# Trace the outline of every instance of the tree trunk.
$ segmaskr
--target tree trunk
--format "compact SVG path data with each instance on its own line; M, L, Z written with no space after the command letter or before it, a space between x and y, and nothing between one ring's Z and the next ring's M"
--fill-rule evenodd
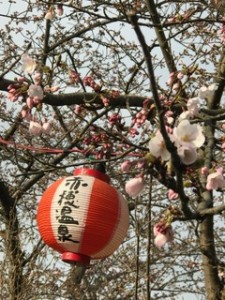
M216 255L214 242L213 221L213 216L207 216L200 225L200 232L199 230L200 238L200 248L203 256L202 259L202 265L205 278L205 286L206 290L207 300L219 300L223 299L221 293L222 289L222 285L218 276L218 263Z

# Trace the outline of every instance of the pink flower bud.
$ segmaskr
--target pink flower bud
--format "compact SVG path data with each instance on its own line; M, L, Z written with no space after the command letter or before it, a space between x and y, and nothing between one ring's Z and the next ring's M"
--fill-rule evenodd
M223 142L221 146L223 151L225 151L225 142Z
M26 101L26 103L29 109L31 109L33 106L33 98L29 97L28 97Z
M144 179L141 177L138 177L134 178L127 182L125 186L125 189L129 196L134 197L138 196L142 191L143 190L145 185L144 183Z
M82 109L83 108L79 105L76 105L74 111L75 113L79 115L81 113Z
M50 89L51 92L55 92L59 90L59 87L57 86L52 86Z
M167 193L167 196L169 200L174 200L178 199L179 196L178 193L175 192L171 189L169 189Z
M23 110L22 108L21 113L22 118L26 118L27 114L27 112L24 108Z
M129 161L124 161L121 165L121 171L124 172L128 172L130 169L132 165L133 164Z
M18 80L18 82L22 83L26 81L25 77L19 77Z
M51 9L46 13L45 18L46 20L50 20L51 21L54 17L54 10Z
M102 102L105 107L109 106L110 102L111 101L107 98L105 96L102 100Z
M29 131L32 135L36 136L40 136L42 132L42 127L39 123L34 121L30 121Z
M207 167L202 167L200 171L200 174L203 175L208 175L209 170L208 169Z
M51 124L49 122L45 122L44 124L43 122L42 128L42 132L46 134L49 134L51 130Z
M177 75L178 80L179 79L182 79L184 76L182 72L179 72Z
M176 83L172 85L172 89L175 91L179 90L180 86L180 84L181 83L177 82Z
M135 138L134 137L139 134L138 130L135 128L130 128L129 131L129 135L130 133L131 137Z
M56 9L56 13L60 16L64 15L63 14L63 6L60 4L58 4Z
M172 128L168 126L166 126L166 129L167 133L172 135L173 133L173 128Z
M169 78L166 83L168 84L166 85L172 86L174 82L175 78L175 73L173 72L174 73L170 73Z

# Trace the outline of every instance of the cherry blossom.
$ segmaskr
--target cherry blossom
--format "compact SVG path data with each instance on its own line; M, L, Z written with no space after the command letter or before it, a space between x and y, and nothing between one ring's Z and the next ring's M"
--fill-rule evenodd
M202 146L203 145L205 141L205 137L202 132L203 130L201 126L197 124L190 124L189 120L182 120L178 125L178 126L174 128L173 135L175 139L175 143L179 145L179 144L186 143L190 143L194 145L194 146L198 148Z
M69 70L69 75L68 73L70 82L72 84L78 85L79 84L81 79L80 78L80 74L76 72L73 70Z
M7 98L11 101L14 102L18 100L18 98L19 94L15 88L10 88L8 92Z
M170 110L165 113L165 117L167 124L168 124L172 125L174 122L174 116L173 118L174 113Z
M29 88L27 92L29 96L35 98L33 97L37 97L40 100L42 100L44 96L43 90L42 90L41 86L32 84L29 87Z
M217 169L216 172L212 173L208 175L207 180L206 188L207 190L211 190L215 189L216 190L225 187L225 180L223 176L223 168L221 167Z
M121 171L124 172L128 172L132 166L132 163L131 162L127 160L128 161L124 161L121 165Z
M179 120L180 123L182 120L189 119L191 118L191 114L188 110L183 112L180 114L178 121Z
M205 99L209 101L211 101L213 96L214 96L214 94L217 89L217 84L214 83L209 86L208 87L204 86L199 89L199 98Z
M177 74L177 78L181 80L182 78L183 80L184 74L181 72L180 72Z
M166 85L172 86L174 82L176 77L174 72L173 72L169 74L169 77L166 83L168 84Z
M32 74L34 71L36 67L36 63L35 60L34 60L26 53L24 53L21 57L22 67L23 71L29 74Z
M29 109L31 109L32 108L34 103L33 102L33 98L29 97L26 99L26 103Z
M135 178L134 178L127 182L125 186L125 189L129 196L134 197L138 196L142 191L143 190L145 185L144 180L142 177L137 177Z
M40 136L42 132L42 125L39 123L35 121L32 121L31 119L29 127L29 131L32 135L36 136Z
M184 111L184 112L180 114L179 119L179 121L181 121L183 120L192 118L198 115L199 109L199 103L200 99L197 97L193 98L190 98L187 103L187 111Z
M135 136L139 134L139 133L137 129L133 127L129 129L129 134L130 134L132 138L137 137Z
M167 196L169 200L174 200L178 199L179 196L178 193L174 192L174 190L170 189L167 191Z
M199 112L199 107L200 99L197 97L193 98L190 98L187 103L187 108L192 117L197 116L197 115Z
M164 140L160 131L157 131L156 135L150 140L149 145L149 149L152 155L158 158L159 157L163 158L161 159L165 161L166 161L170 159L170 154L166 147Z

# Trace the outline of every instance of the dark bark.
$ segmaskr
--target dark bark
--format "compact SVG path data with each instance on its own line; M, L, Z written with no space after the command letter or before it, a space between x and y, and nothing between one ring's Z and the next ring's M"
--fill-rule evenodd
M110 101L110 106L113 107L127 108L132 107L143 107L143 101L147 98L139 95L120 95L115 97L108 93L103 92L101 93L94 93L76 92L74 93L54 94L46 93L44 98L42 102L43 103L53 106L67 106L74 105L79 104L77 105L85 104L89 106L89 107L98 105L103 108L102 97L107 97ZM0 90L6 92L8 91L7 87L11 84L15 83L14 81L3 78L0 78Z
M21 250L19 238L19 226L17 217L16 204L15 199L11 197L9 189L4 182L0 181L0 201L3 211L3 215L5 220L6 232L6 245L8 257L7 258L10 264L9 283L10 296L10 300L21 300L22 284L23 277L22 274L23 270L22 266L23 258L23 254Z
M200 247L202 254L202 260L204 272L205 281L205 285L207 293L207 300L218 300L222 299L221 294L222 286L218 276L218 263L215 250L214 239L214 231L213 216L207 216L204 220L200 225L199 235L200 239Z

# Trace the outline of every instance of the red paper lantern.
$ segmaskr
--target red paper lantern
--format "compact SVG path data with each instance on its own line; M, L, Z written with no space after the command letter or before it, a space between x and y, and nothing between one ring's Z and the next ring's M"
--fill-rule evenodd
M44 193L40 201L37 214L37 221L39 230L43 240L49 246L62 254L62 260L68 262L78 262L82 264L88 265L91 259L97 259L106 257L110 255L119 247L127 233L129 222L129 215L127 203L120 193L109 184L109 177L105 174L96 170L90 169L83 168L75 170L74 176L62 178L54 182Z

